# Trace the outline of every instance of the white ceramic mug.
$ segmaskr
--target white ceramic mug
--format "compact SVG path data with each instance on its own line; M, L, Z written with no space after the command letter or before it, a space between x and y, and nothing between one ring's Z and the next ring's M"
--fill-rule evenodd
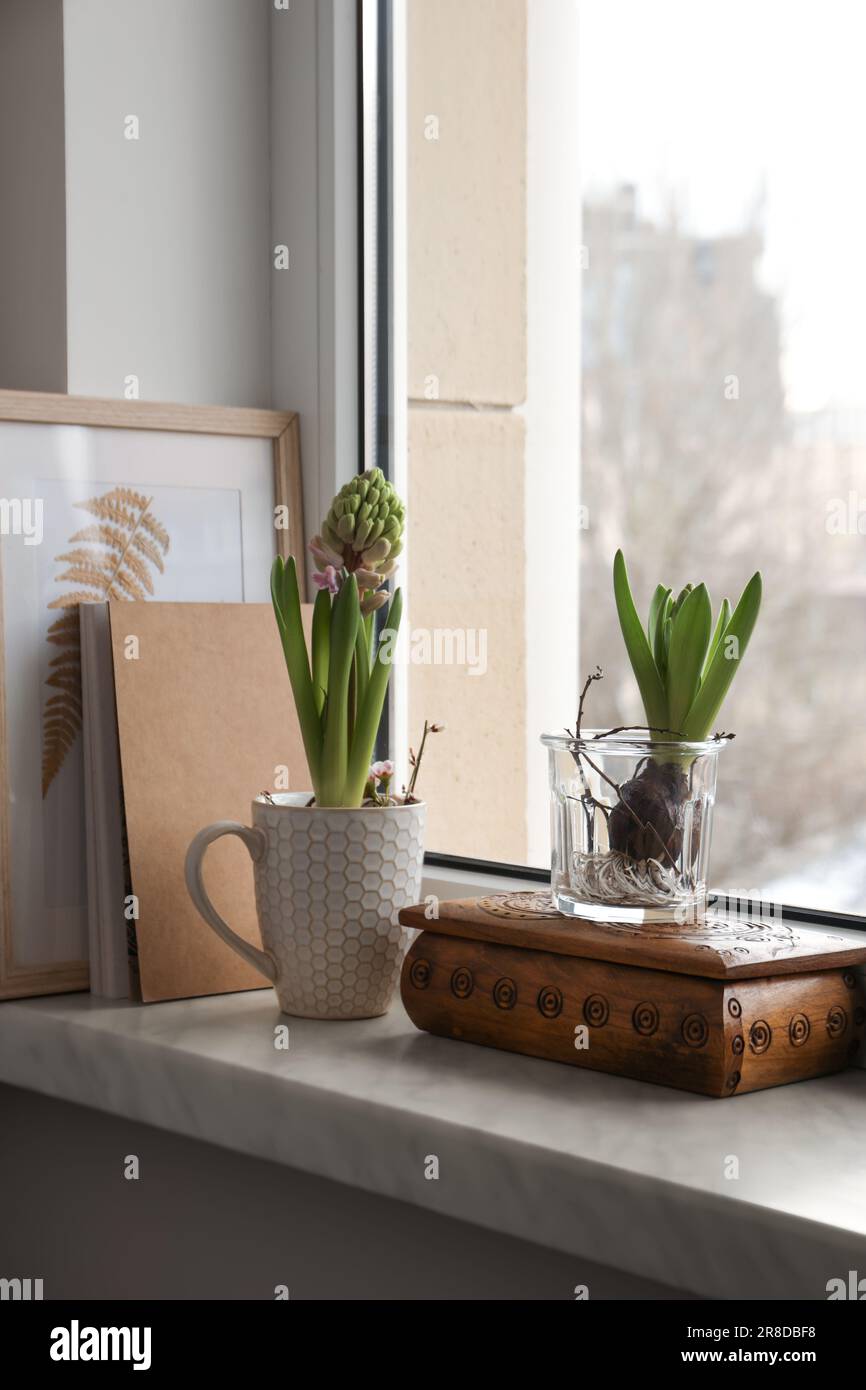
M331 1020L373 1017L385 1013L392 999L410 934L397 921L398 910L419 900L423 857L424 803L382 807L328 808L309 805L312 793L276 793L270 801L261 796L252 801L252 828L230 821L215 822L201 830L191 842L186 859L186 881L190 896L201 916L226 943L274 983L281 1010L292 1015ZM220 917L207 895L202 876L203 856L209 844L225 834L237 835L246 845L254 864L256 902L263 950L244 940Z

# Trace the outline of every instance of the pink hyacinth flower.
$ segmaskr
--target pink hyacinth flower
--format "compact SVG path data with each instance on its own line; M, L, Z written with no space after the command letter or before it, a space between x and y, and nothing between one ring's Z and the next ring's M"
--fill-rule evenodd
M339 575L333 565L329 565L322 571L316 571L313 575L313 582L318 589L323 590L327 589L332 595L336 595L339 591Z

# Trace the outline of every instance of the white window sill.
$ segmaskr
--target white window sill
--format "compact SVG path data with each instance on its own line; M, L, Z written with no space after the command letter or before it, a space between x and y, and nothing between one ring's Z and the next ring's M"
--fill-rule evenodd
M336 1180L710 1298L826 1298L826 1280L866 1266L866 1188L861 1180L866 1144L866 1080L858 1070L721 1101L429 1036L416 1031L398 1003L380 1020L334 1024L281 1017L270 989L141 1007L79 995L6 1002L0 1009L0 1080ZM273 1028L281 1020L290 1026L290 1050L275 1051ZM439 1180L425 1181L425 1155L439 1156ZM739 1158L739 1180L727 1180L725 1160L731 1153Z

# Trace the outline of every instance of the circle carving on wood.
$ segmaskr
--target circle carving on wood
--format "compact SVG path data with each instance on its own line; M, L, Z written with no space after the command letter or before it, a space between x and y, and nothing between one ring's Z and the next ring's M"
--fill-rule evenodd
M560 990L555 987L549 986L541 988L537 1000L537 1006L543 1017L550 1019L557 1017L562 1012L563 998Z
M845 1032L848 1022L847 1012L840 1005L832 1005L828 1012L826 1022L826 1027L828 1035L831 1039L835 1039L841 1036Z
M754 1022L750 1030L749 1039L750 1050L756 1055L760 1055L766 1052L772 1044L772 1029L766 1021L761 1019Z
M790 1021L788 1028L788 1034L791 1045L796 1047L804 1045L808 1040L810 1033L810 1024L808 1019L804 1014L800 1013L793 1016Z
M692 1013L684 1019L681 1030L684 1041L691 1047L699 1048L706 1044L709 1034L709 1028L706 1020L701 1013Z
M609 1006L607 1000L601 994L594 994L587 997L584 1003L583 1011L585 1020L591 1027L602 1027L607 1023L609 1016Z
M517 1000L517 988L513 979L504 976L496 982L493 992L493 998L497 1007L504 1010L509 1010L513 1008Z
M429 984L431 976L431 967L429 961L419 958L412 962L410 970L410 980L414 987L418 989L426 989Z
M467 999L471 994L474 987L474 981L471 971L465 967L457 967L451 975L451 991L458 999Z
M650 1036L655 1033L659 1025L659 1014L656 1005L648 1000L638 1004L633 1011L632 1020L635 1031L642 1036Z

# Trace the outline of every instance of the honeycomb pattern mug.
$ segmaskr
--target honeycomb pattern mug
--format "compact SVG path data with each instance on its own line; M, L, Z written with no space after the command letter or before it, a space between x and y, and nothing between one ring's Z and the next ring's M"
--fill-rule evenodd
M252 827L232 821L218 821L202 829L192 840L186 858L186 884L195 908L218 936L273 983L281 1010L289 1015L330 1020L369 1018L384 1014L392 1001L410 934L396 919L400 909L419 900L426 807L422 802L396 806L344 808L309 806L312 793L275 793L271 800L256 796L252 803ZM208 845L227 833L240 837L253 859L256 903L262 950L243 939L220 917L209 898L203 882L203 859Z

